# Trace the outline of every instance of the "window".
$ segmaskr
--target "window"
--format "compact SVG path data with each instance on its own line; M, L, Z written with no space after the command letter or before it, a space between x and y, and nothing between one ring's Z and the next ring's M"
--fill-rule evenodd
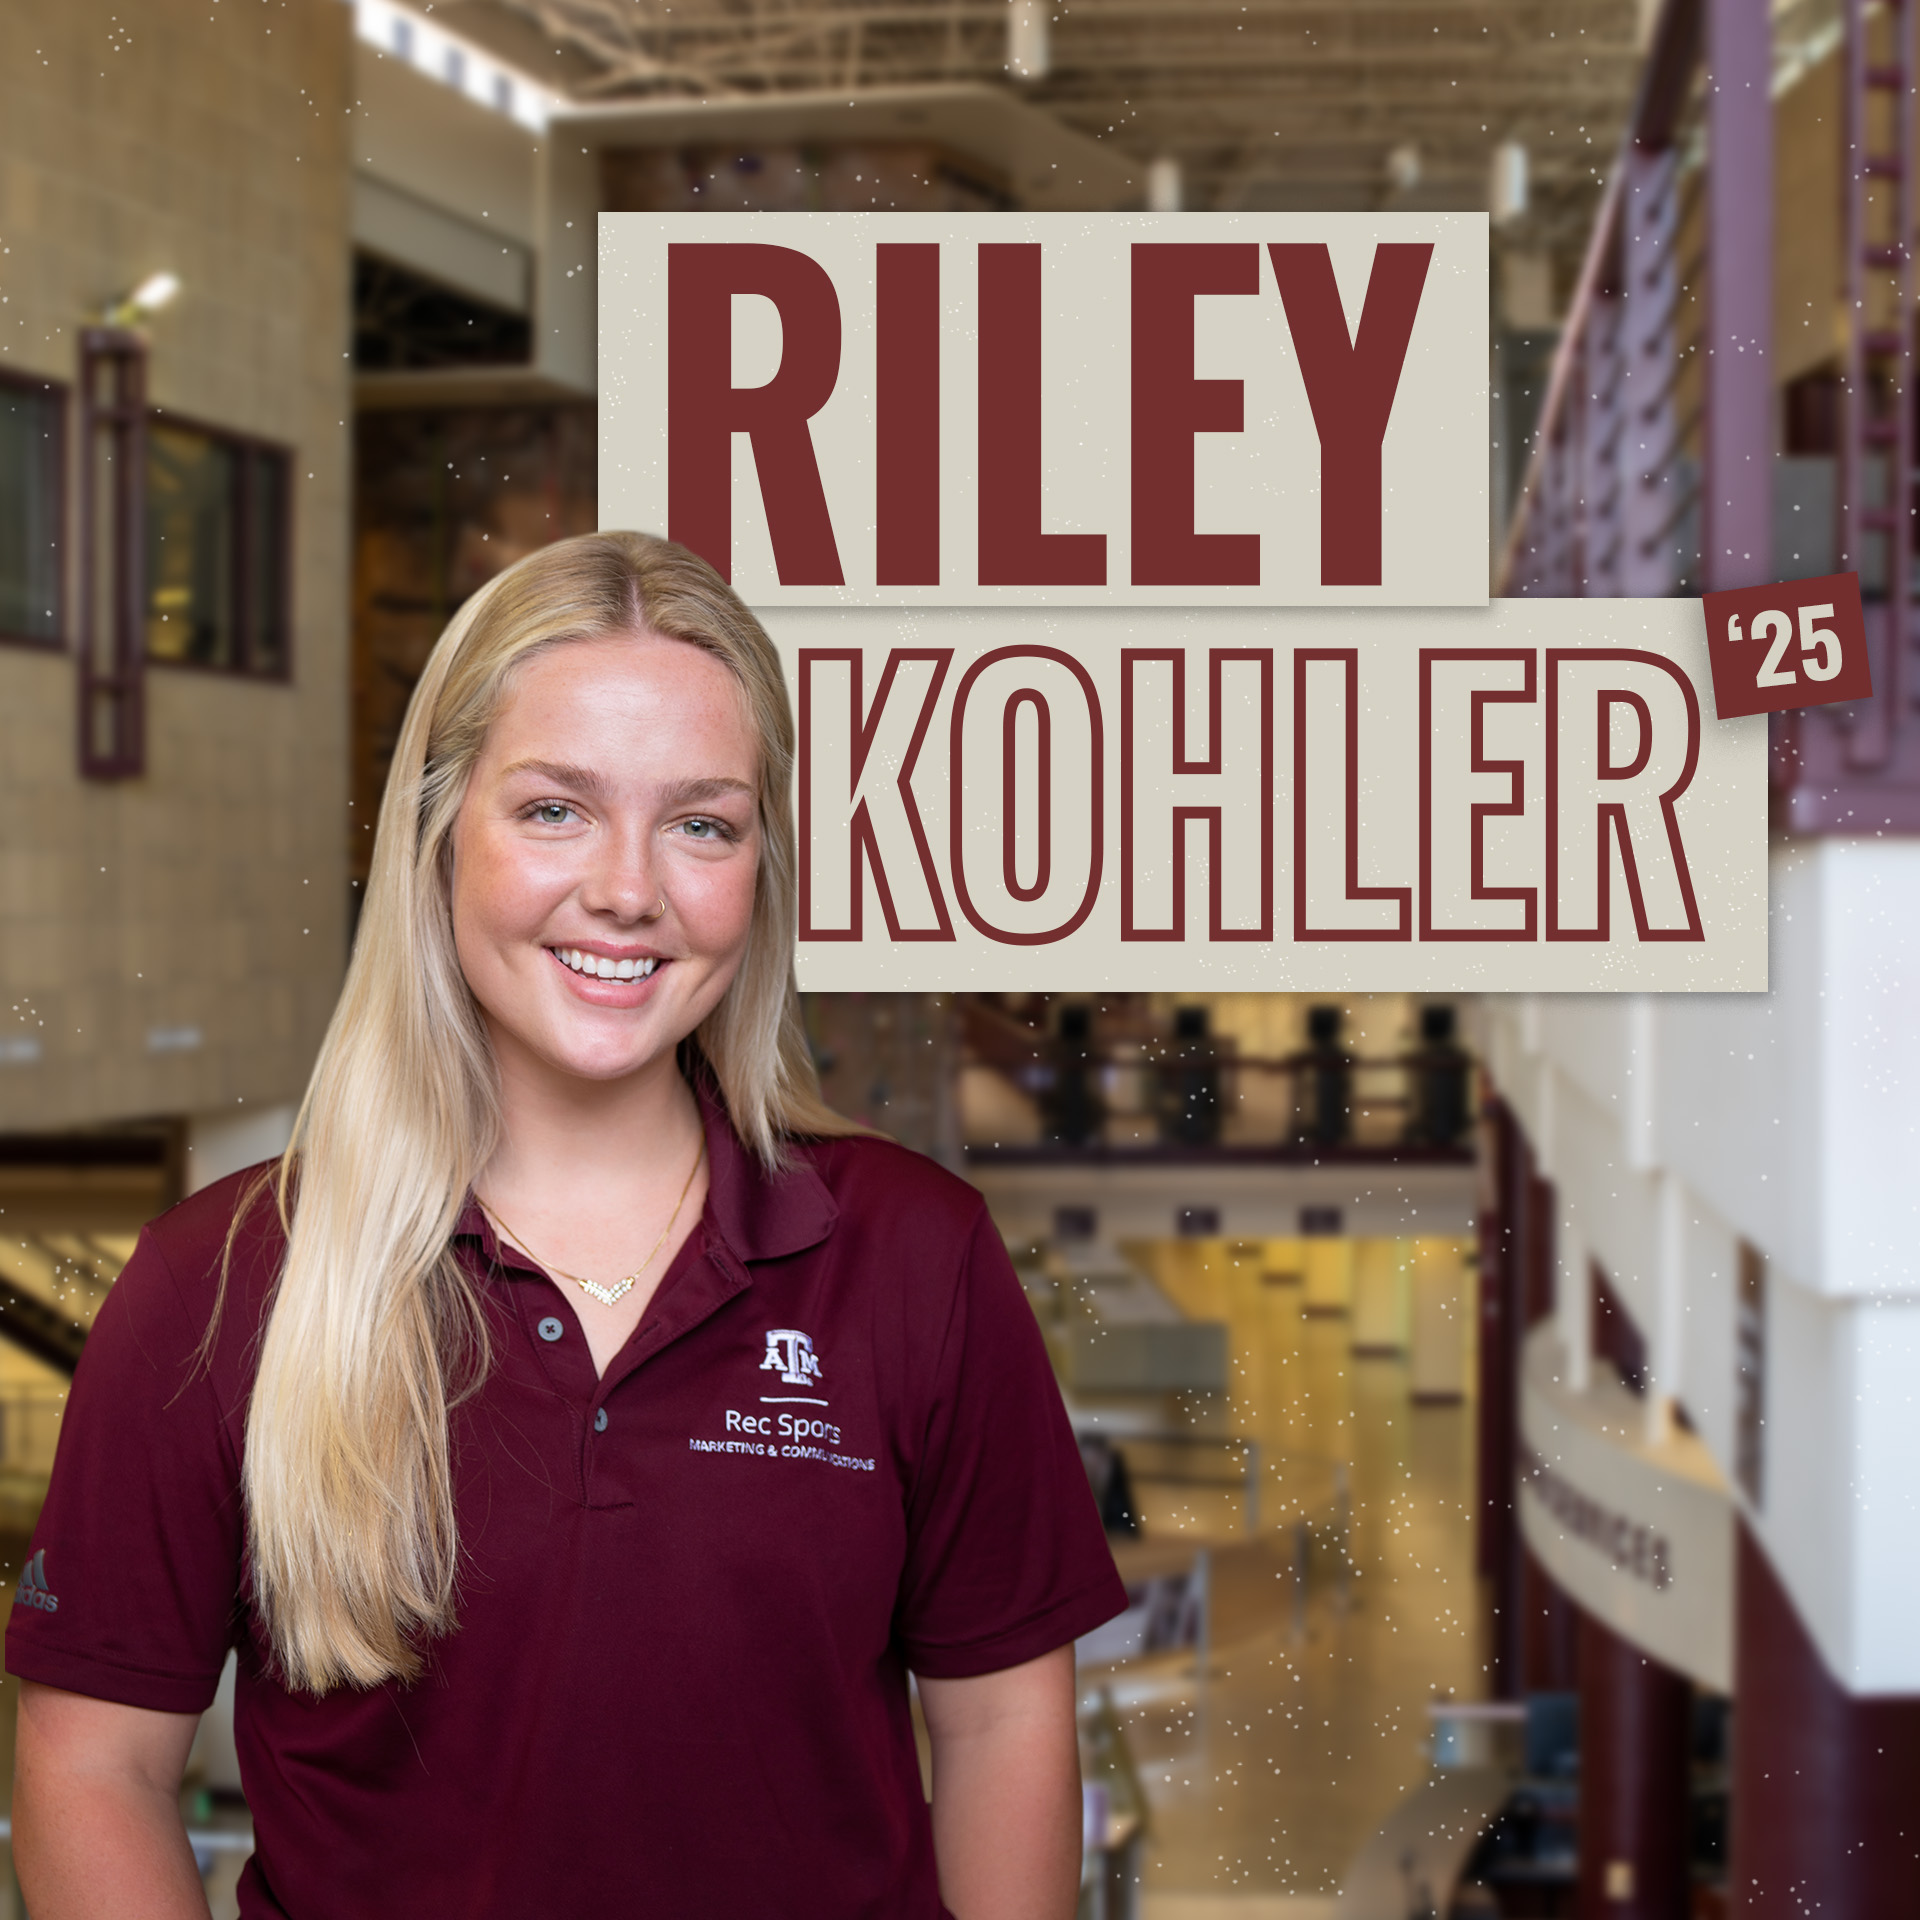
M286 565L287 459L282 450L179 422L156 415L147 432L145 657L152 663L195 666L267 677L284 676L288 670Z
M57 647L62 642L61 533L63 516L65 391L52 383L0 380L0 639Z

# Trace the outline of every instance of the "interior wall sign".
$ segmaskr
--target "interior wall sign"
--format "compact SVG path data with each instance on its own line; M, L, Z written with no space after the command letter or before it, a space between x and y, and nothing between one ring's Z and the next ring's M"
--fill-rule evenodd
M601 499L604 524L665 531L708 558L754 606L890 604L1433 605L1487 600L1487 222L1484 215L1214 215L613 214L601 216Z
M797 721L800 984L822 990L1744 991L1766 988L1766 719L1717 717L1701 611L1693 601L1488 601L1487 222L1478 214L1214 215L620 214L601 216L601 521L670 535L708 558L761 614L787 662Z

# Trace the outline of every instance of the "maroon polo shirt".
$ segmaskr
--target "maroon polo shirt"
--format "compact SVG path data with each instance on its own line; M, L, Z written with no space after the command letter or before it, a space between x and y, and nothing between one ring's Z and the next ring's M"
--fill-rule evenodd
M709 1100L710 1196L633 1337L600 1379L562 1288L495 1240L471 1207L456 1236L479 1281L496 1353L484 1386L451 1419L461 1546L458 1629L433 1644L417 1683L298 1697L275 1680L247 1584L239 1471L254 1344L283 1242L266 1206L243 1233L210 1371L196 1368L240 1176L203 1191L151 1224L99 1316L74 1383L34 1555L7 1628L8 1667L21 1678L154 1710L194 1714L209 1705L229 1646L238 1647L237 1743L258 1845L240 1892L243 1916L609 1916L930 1920L943 1913L909 1719L906 1674L965 1677L1018 1665L1073 1640L1125 1605L1036 1324L978 1194L925 1159L878 1139L813 1143L778 1177L762 1172Z

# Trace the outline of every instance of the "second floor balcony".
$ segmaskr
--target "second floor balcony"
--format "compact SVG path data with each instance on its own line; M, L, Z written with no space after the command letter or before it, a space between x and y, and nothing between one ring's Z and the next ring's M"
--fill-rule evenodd
M962 1002L961 1128L969 1161L1035 1164L1237 1162L1313 1165L1381 1161L1463 1165L1473 1161L1477 1097L1474 1061L1458 1038L1450 1006L1422 1007L1418 1034L1396 1050L1348 1048L1338 1006L1309 1007L1302 1043L1288 1050L1253 1052L1211 1029L1205 1006L1180 1007L1165 1024L1130 1016L1102 1019L1084 1002L1008 1003L971 995Z

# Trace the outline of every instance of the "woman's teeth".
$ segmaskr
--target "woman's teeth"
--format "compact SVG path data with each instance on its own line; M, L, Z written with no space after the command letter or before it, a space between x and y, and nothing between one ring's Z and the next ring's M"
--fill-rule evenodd
M654 958L616 960L575 949L555 949L556 956L575 973L609 980L628 981L648 978L658 963Z

